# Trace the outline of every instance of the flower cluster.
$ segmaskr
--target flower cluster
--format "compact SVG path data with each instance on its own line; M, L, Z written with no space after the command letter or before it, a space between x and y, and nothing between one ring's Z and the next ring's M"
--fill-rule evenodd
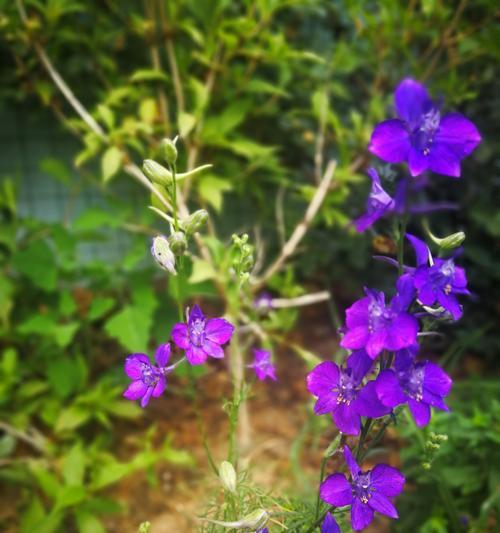
M364 296L347 309L340 345L351 352L343 367L331 361L324 361L314 368L307 377L308 391L317 398L314 409L315 415L330 414L339 432L349 435L361 435L356 456L361 456L365 436L370 424L368 420L398 414L393 409L406 403L418 427L429 424L432 408L448 411L445 401L453 382L443 369L433 362L418 357L423 330L433 319L459 320L462 315L461 296L469 294L465 269L455 264L461 250L452 250L463 241L463 234L440 239L428 234L440 248L440 255L434 258L428 245L421 239L404 231L410 214L433 211L450 205L414 204L412 196L415 190L421 192L428 182L424 178L414 179L427 170L454 177L460 177L460 161L472 152L482 139L473 123L458 113L442 114L437 105L431 100L425 87L416 81L408 79L400 83L396 90L395 101L398 118L384 121L376 126L368 149L383 160L392 163L408 162L410 176L404 176L396 183L394 198L383 187L377 169L369 168L368 173L372 183L364 214L353 222L358 231L366 230L382 217L398 216L400 230L396 236L399 240L398 260L384 258L399 267L394 296L390 299L382 292L366 288ZM381 464L368 471L361 470L348 447L344 447L344 454L351 479L340 473L333 473L320 484L321 499L334 507L351 506L351 527L357 531L364 529L372 520L375 512L397 519L397 512L390 499L400 494L403 489L404 478L395 468ZM406 241L413 248L416 259L415 266L403 263L403 246ZM321 531L340 531L333 516L326 513Z
M186 360L192 365L198 365L204 363L208 357L223 358L224 354L222 346L230 341L235 327L224 318L215 318L207 319L199 307L195 304L188 315L187 323L178 323L174 325L171 334L172 339L176 346L184 351ZM183 362L184 357L171 366L167 366L171 353L171 344L167 343L159 346L156 351L155 358L156 364L152 364L146 354L138 353L130 355L126 358L124 369L126 374L132 381L123 395L126 399L133 400L141 399L141 407L145 408L151 397L159 397L166 388L166 376L174 370L176 366Z

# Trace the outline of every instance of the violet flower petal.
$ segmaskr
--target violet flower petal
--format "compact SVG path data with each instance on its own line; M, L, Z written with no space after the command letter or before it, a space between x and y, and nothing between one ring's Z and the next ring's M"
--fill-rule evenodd
M424 266L428 265L431 256L430 251L426 243L420 239L408 233L406 233L405 237L409 240L415 251L417 262L417 266Z
M172 329L171 336L175 344L180 348L184 350L188 349L191 343L190 342L188 328L186 324L182 323L176 323Z
M401 81L395 91L394 97L396 110L399 117L407 123L413 129L420 124L422 115L430 110L433 105L432 101L425 86L413 79L408 78Z
M133 354L129 356L125 359L124 370L127 376L134 380L139 380L142 376L142 371L145 364L151 366L150 360L148 356L144 354L139 353L137 354Z
M392 163L399 163L406 160L411 146L410 135L405 125L401 120L395 119L390 119L376 125L372 134L369 146L369 151L383 160Z
M355 401L355 408L359 415L372 418L378 418L386 415L391 412L391 407L383 404L379 399L376 392L376 381L369 381L359 392L356 400Z
M358 498L354 498L351 511L351 523L353 531L360 531L366 527L373 519L374 513L373 509L368 505L361 502Z
M214 342L213 342L207 338L206 338L201 348L202 348L205 353L209 356L215 358L223 358L224 356L224 352L220 345L218 343Z
M422 402L419 402L409 397L408 402L408 406L417 426L422 427L429 423L431 414L429 405Z
M205 335L207 339L218 344L223 345L229 341L234 331L234 326L223 318L212 318L207 321L205 328Z
M349 405L342 403L337 405L336 409L332 413L333 420L338 429L343 433L349 435L358 435L360 431L360 415L355 411L353 404Z
M154 387L152 391L152 396L156 398L162 395L166 388L166 380L164 376L159 376L158 381Z
M359 350L353 351L346 361L346 366L352 370L352 375L355 381L359 383L370 370L373 364L373 360L368 355L365 350Z
M359 326L348 330L341 339L340 344L343 348L354 350L364 348L369 338L369 331L367 326Z
M171 353L171 347L170 343L160 344L157 349L155 355L155 360L157 364L161 369L167 366Z
M144 396L148 388L146 384L142 380L138 379L139 380L132 381L129 385L127 389L123 393L123 397L129 400L136 400Z
M346 463L348 466L351 476L354 477L358 475L361 470L360 467L356 461L351 451L347 445L345 445L344 448L344 456Z
M377 492L373 492L367 504L374 510L391 518L396 519L398 518L398 514L396 509L389 499L385 496Z
M394 407L407 401L407 397L401 387L394 371L390 370L383 370L376 379L376 392L379 399L383 404L390 407Z
M191 365L199 365L204 363L207 359L207 355L202 348L190 344L187 348L185 353L188 361Z
M149 386L146 391L146 392L142 398L140 404L142 408L145 408L148 404L151 397L153 391L153 387L151 386Z
M351 485L347 480L344 474L336 473L327 477L320 485L320 496L322 500L331 505L339 507L351 504L353 499Z
M307 388L310 393L316 396L319 396L330 392L332 388L338 384L340 372L338 366L334 363L330 361L324 361L315 367L307 376Z
M331 513L327 513L322 523L321 528L321 533L341 533L340 527L334 518Z
M371 484L376 490L376 492L380 493L389 498L395 497L402 492L405 482L404 476L395 468L385 464L378 464L372 469L370 477Z
M425 366L424 381L423 383L425 388L431 392L442 397L447 396L452 386L452 381L449 375L440 367L432 362L428 362Z

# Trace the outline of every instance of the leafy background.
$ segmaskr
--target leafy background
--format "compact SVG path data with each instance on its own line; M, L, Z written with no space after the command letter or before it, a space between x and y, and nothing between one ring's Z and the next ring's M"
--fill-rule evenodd
M402 425L394 438L408 478L417 488L399 500L401 520L393 526L401 531L495 530L499 505L498 472L499 384L495 366L500 340L496 332L499 322L499 159L498 155L500 27L495 1L455 2L385 0L381 2L316 0L121 1L27 0L28 23L22 24L15 1L1 0L0 4L1 112L9 119L2 133L0 260L0 479L15 503L0 514L1 527L14 530L102 532L108 513L125 514L127 505L105 490L138 471L147 470L153 484L155 464L193 466L193 455L176 447L176 435L166 436L152 424L131 426L141 416L138 408L119 399L124 383L120 367L125 352L145 349L164 338L173 312L165 283L147 257L149 235L157 223L137 199L146 196L125 172L127 163L155 155L160 137L182 133L181 169L197 159L214 163L213 171L192 184L191 200L209 207L222 242L234 231L249 231L254 238L262 234L265 251L272 256L300 218L321 174L321 165L333 157L339 161L334 186L292 267L270 282L273 292L290 297L312 287L329 287L340 311L359 295L363 285L388 286L392 279L384 265L376 264L369 257L386 245L387 227L364 235L355 234L348 222L361 211L368 186L363 170L371 160L365 149L373 125L388 115L393 87L406 75L425 81L434 95L441 95L446 107L460 110L478 124L484 143L463 165L463 180L432 177L429 197L457 201L460 210L431 218L431 228L440 236L462 228L467 234L463 256L474 295L466 304L464 319L428 349L440 354L457 379L450 417L437 416L421 442L410 425ZM74 114L46 74L34 52L33 44L42 45L69 85L107 132L105 141L89 131ZM129 430L133 443L120 451L121 437L112 431L125 420L141 437ZM186 289L190 294L210 298L215 294L209 282L199 282ZM449 436L435 452L431 432ZM296 314L281 319L280 327L290 329L296 320ZM170 60L174 50L182 94Z

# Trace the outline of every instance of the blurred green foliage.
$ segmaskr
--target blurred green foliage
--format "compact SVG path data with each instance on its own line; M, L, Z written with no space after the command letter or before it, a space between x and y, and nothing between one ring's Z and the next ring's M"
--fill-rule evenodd
M335 158L339 164L334 183L307 240L307 253L298 255L293 267L271 279L270 289L287 297L300 293L304 282L331 286L340 306L350 301L363 284L383 286L388 268L368 260L371 249L380 250L380 234L355 235L347 223L362 210L366 185L362 172L369 160L365 147L374 123L387 116L393 86L408 75L427 82L435 95L441 94L448 108L460 109L478 125L484 140L477 153L463 164L463 180L433 179L431 198L457 200L461 210L431 219L431 228L440 236L462 228L466 233L465 260L475 298L468 305L459 329L447 331L449 341L430 347L445 352L449 366L459 367L464 357L481 356L484 366L493 365L500 342L495 332L500 318L498 180L498 155L500 30L496 2L489 0L446 2L438 0L369 2L358 0L202 0L103 2L96 0L0 0L0 20L2 68L0 94L5 105L47 106L82 143L73 164L92 178L87 185L103 191L107 209L89 209L75 220L52 224L17 216L15 182L1 181L0 272L0 419L9 423L0 441L1 477L23 488L19 504L23 509L22 530L53 531L70 522L83 533L102 530L97 515L117 509L98 491L133 471L163 459L189 464L190 459L166 443L160 449L138 443L135 458L125 465L112 456L113 439L108 430L115 417L136 418L139 409L118 399L123 385L119 367L123 351L144 350L169 327L157 317L169 316L170 305L148 282L155 271L142 261L147 250L141 227L152 226L152 215L137 213L112 193L111 180L126 179L128 165L159 153L158 139L180 132L185 147L179 167L192 168L202 156L215 166L184 191L217 213L216 228L226 238L237 229L263 236L257 245L272 253L279 248L301 216L328 159ZM497 481L479 469L496 454L491 429L498 426L498 404L477 398L471 381L469 406L459 402L450 418L438 416L430 430L449 434L432 464L433 476L442 477L460 512L471 519L475 532L490 527L490 512L498 503ZM401 506L401 531L449 531L450 509L429 490L409 495L408 510ZM130 251L115 264L99 261L80 263L76 243L106 242L109 227L130 230ZM49 76L37 53L41 48L105 134L99 135L78 117ZM189 294L213 294L210 273L200 261L193 268ZM410 474L432 488L431 475L418 470L423 452L416 442L404 453ZM292 328L298 314L290 310L269 315L270 328L278 332ZM59 160L44 160L45 170L70 187L72 175ZM214 241L214 253L225 253Z

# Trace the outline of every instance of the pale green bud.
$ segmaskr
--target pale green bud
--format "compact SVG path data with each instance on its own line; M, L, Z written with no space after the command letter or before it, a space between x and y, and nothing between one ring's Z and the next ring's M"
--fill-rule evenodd
M159 235L154 238L152 243L151 252L153 257L160 267L170 272L171 274L176 275L175 264L175 257L169 245L168 239L164 235Z
M191 214L188 218L181 222L182 227L187 235L191 235L199 231L204 227L208 220L209 216L208 211L201 209Z
M450 235L442 239L438 239L440 242L437 243L442 249L449 250L456 248L462 244L466 237L464 232L460 231Z
M237 479L237 475L235 470L232 464L227 461L222 461L219 471L219 477L222 484L225 489L234 494L236 491Z
M168 238L168 242L172 251L176 256L180 256L184 254L187 249L187 240L185 234L180 231L179 232L175 232Z
M167 163L171 165L175 164L178 154L176 146L176 143L178 139L177 135L173 140L166 138L162 140L160 145L161 149L162 155Z
M147 521L146 522L142 522L139 526L138 531L138 533L150 533L151 529L151 523Z
M424 470L430 470L431 468L431 463L429 462L426 462L422 463L422 466Z
M152 181L156 183L160 184L164 186L169 186L173 184L172 174L164 167L155 161L150 159L146 159L143 163L143 167L142 168L145 175Z

